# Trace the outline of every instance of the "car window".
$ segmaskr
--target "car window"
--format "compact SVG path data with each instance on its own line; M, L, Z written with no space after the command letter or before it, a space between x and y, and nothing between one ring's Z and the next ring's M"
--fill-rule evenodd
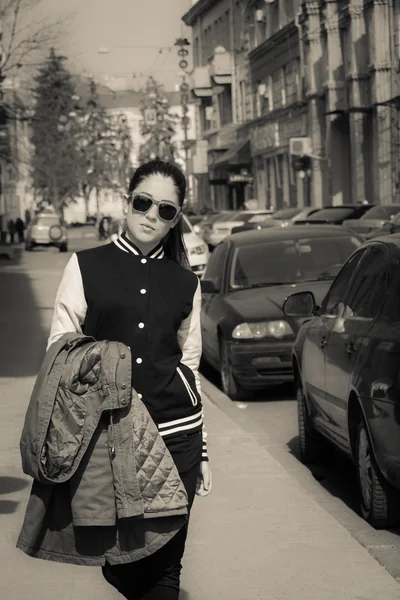
M348 218L355 213L355 208L343 208L339 207L337 208L331 207L333 208L328 208L319 210L313 214L309 218L312 220L325 220L335 219L333 220L339 219L337 220Z
M215 248L210 257L208 261L207 266L204 273L203 279L212 280L218 290L222 288L222 280L225 268L227 258L229 250L229 247L227 243L221 243Z
M284 220L292 218L300 213L300 209L298 208L289 208L287 209L283 209L278 211L272 215L272 218L276 220Z
M345 300L350 282L355 273L366 250L362 249L351 257L341 270L330 289L322 304L321 313L328 315L337 315L339 311L340 305Z
M381 318L392 323L400 323L400 256L398 251L396 251L396 255L392 260L390 265L391 279L389 288L384 306L381 313Z
M375 318L378 314L386 295L388 287L389 277L385 251L384 247L375 246L370 248L352 283L346 303L352 317L365 318Z
M187 219L183 215L182 220L182 232L183 234L192 233L192 229Z
M261 242L240 247L235 250L230 276L230 285L232 289L265 285L292 283L303 281L316 280L335 265L344 263L348 256L359 247L360 241L354 236L339 236L335 238L306 238Z
M395 205L391 206L387 205L385 206L376 206L372 208L360 218L364 220L369 219L389 219L393 215L397 215L400 211L400 205Z
M312 238L299 240L300 265L300 269L304 279L313 279L322 275L324 271L335 265L344 264L348 258L361 244L358 238L345 236L333 238Z
M59 217L55 216L44 216L42 217L38 217L36 224L42 226L46 226L50 227L54 225L61 225L61 221Z

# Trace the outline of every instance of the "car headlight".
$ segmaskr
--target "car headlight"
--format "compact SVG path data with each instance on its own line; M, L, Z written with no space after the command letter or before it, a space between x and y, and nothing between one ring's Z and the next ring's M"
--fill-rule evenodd
M206 252L206 247L204 244L190 249L189 252L191 254L198 254L196 255L202 254Z
M270 338L281 339L290 336L294 336L294 333L290 325L286 321L281 320L249 323L245 322L240 324L235 327L232 333L232 337L235 339L257 339Z

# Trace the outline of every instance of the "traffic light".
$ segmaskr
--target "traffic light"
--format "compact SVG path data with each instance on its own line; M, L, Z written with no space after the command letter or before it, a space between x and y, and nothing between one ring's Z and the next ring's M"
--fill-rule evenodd
M312 161L311 157L309 156L303 155L305 156L292 156L292 166L295 171L299 172L304 171L302 172L307 172L311 169Z

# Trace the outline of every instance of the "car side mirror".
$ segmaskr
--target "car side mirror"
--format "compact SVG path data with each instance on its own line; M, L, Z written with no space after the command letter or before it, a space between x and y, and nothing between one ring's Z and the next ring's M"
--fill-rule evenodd
M203 294L215 294L219 291L216 285L215 284L214 280L210 279L201 279L200 282L201 290Z
M310 317L314 315L316 311L316 303L314 295L312 292L299 292L288 297L285 301L283 307L284 314L289 317L301 318Z

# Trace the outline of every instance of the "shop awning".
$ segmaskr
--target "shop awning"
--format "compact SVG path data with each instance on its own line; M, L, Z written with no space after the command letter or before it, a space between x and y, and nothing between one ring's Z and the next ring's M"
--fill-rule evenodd
M215 161L213 166L221 166L225 165L228 166L230 165L235 166L251 164L250 145L250 140L243 140L235 144L232 148L228 150L220 157Z

